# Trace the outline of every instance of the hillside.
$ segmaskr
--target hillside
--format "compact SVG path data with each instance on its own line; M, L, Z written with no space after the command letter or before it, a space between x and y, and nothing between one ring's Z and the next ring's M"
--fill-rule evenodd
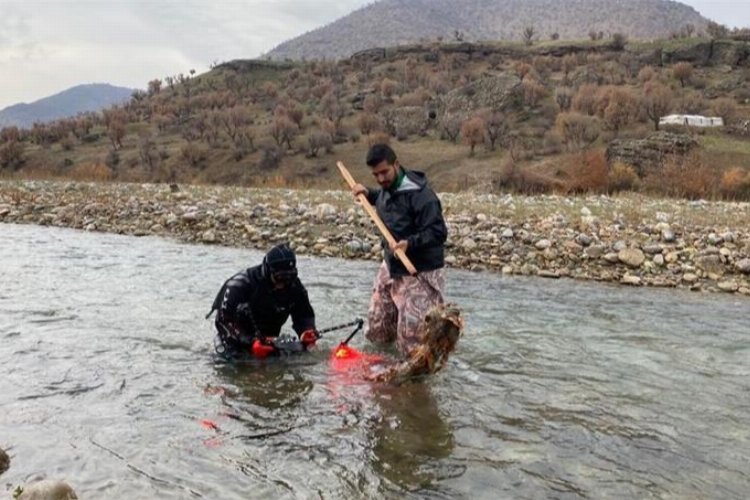
M71 117L84 112L98 111L116 104L121 104L128 100L135 90L106 84L87 84L73 87L54 95L29 103L22 103L13 105L0 110L0 127L13 126L28 128L36 122L47 122L62 118Z
M544 42L529 47L516 43L436 43L368 51L340 61L297 63L243 60L220 64L205 74L153 81L124 105L73 119L61 120L29 130L0 129L0 177L228 184L233 185L338 188L342 185L334 162L342 159L363 182L370 176L362 161L369 143L391 141L405 165L425 170L438 190L512 191L526 193L639 191L670 196L750 198L750 42L726 39L688 38L665 41L620 43L616 40ZM728 125L711 131L680 127L658 131L660 117L672 113L699 114L722 117Z
M268 56L274 59L339 59L369 48L401 45L427 40L456 41L457 36L466 41L507 40L521 40L525 29L532 26L536 39L549 40L555 32L562 39L587 39L591 31L605 34L622 33L630 38L645 39L666 38L690 25L697 31L704 31L708 21L692 8L681 3L668 0L460 0L381 0L356 11L330 24L283 43L269 52Z

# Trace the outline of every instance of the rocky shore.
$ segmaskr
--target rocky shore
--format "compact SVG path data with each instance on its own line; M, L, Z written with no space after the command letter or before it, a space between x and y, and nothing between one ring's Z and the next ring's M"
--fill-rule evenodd
M656 199L635 195L608 197L523 196L461 193L440 195L449 228L447 266L478 271L489 270L507 274L614 282L632 286L671 287L750 295L750 203L736 203ZM45 225L140 236L151 235L171 237L186 242L266 249L277 242L289 241L300 254L378 260L382 253L375 227L346 190L327 191L217 187L34 181L1 181L0 186L0 222Z

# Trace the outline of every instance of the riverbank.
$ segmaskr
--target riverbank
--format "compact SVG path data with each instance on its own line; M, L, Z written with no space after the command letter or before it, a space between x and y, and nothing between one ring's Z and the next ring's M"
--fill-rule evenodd
M531 197L483 194L440 194L449 228L447 266L479 271L490 270L508 274L614 282L625 285L686 288L691 290L733 293L750 296L750 204L660 199L631 195L620 197L591 196L587 197L540 196ZM183 186L171 188L165 184L134 184L31 181L1 181L0 186L0 222L45 225L141 236L152 235L170 237L186 242L266 249L277 242L289 241L300 254L379 260L382 254L375 228L347 191L330 191L242 188L211 186Z

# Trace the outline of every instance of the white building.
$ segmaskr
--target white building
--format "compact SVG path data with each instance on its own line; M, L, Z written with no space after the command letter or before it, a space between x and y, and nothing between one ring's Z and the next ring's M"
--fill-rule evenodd
M699 115L681 115L673 114L675 115L670 115L660 118L660 125L680 125L698 127L720 127L725 126L722 117L707 117Z

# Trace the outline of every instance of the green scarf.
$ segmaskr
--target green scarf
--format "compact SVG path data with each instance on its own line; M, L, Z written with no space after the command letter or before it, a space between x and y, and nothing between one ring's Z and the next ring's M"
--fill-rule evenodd
M396 178L389 188L389 192L394 192L398 190L398 188L402 185L403 181L406 176L405 170L403 168L399 168L399 171Z

